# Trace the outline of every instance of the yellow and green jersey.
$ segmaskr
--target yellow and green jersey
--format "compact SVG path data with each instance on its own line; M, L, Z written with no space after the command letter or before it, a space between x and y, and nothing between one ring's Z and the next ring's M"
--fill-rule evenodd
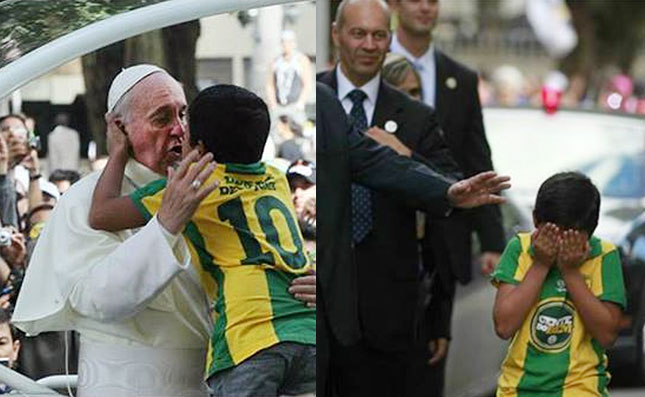
M195 262L199 264L200 279L209 296L214 302L214 330L209 345L206 376L238 364L261 350L285 341L316 345L315 309L308 308L288 292L291 280L312 270L312 265L305 252L286 177L277 169L261 163L247 165L233 164L219 164L204 184L217 180L221 184L201 204L183 233ZM131 194L131 199L148 220L159 210L166 184L164 179L152 183Z
M549 272L543 284L538 301L531 310L521 327L513 337L501 369L497 393L497 397L556 397L607 396L607 386L610 376L607 370L607 358L604 350L586 329L576 308L567 292L566 286L559 270L555 266ZM580 270L588 287L599 300L613 302L624 309L626 305L625 291L619 255L614 245L591 236L589 242L591 249L589 258L581 265ZM520 234L509 242L496 269L492 275L494 285L501 283L520 284L533 262L530 234Z

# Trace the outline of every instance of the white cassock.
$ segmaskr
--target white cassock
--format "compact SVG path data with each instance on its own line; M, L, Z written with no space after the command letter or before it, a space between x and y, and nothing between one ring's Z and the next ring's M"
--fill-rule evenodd
M144 227L135 231L112 233L92 230L87 222L93 191L100 173L93 173L76 183L62 196L37 243L24 280L12 322L31 336L46 331L75 329L81 333L78 397L178 396L189 397L207 395L203 382L206 350L211 328L208 312L208 300L201 287L185 242L181 236L171 236L154 218ZM161 177L133 160L128 160L122 192L127 193Z

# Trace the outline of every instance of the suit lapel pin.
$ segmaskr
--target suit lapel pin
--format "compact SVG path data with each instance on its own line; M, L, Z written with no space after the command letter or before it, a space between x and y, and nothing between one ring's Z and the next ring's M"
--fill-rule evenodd
M398 125L395 121L391 120L388 120L384 125L385 131L391 134L393 134L397 131L398 127Z
M455 78L453 77L448 77L445 82L446 86L450 89L455 89L457 86L457 82Z

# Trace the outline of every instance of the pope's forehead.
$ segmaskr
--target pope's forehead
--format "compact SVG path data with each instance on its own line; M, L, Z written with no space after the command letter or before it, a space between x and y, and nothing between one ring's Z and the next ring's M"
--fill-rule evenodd
M186 102L185 94L180 83L166 73L157 72L146 77L135 85L133 91L137 97L148 98L148 99L163 96L170 96L182 101Z

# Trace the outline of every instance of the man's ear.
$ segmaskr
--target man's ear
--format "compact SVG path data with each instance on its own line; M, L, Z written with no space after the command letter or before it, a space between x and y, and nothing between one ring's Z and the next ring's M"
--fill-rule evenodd
M333 43L335 47L339 47L339 36L338 38L339 32L339 28L335 22L332 23L332 27L331 34Z

